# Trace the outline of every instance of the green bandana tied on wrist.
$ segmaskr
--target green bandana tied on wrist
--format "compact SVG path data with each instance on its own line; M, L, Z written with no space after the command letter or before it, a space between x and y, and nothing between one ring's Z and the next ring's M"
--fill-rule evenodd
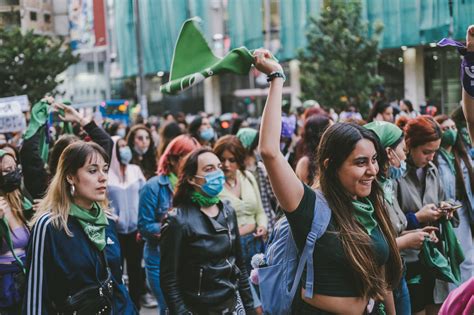
M453 153L449 151L442 147L440 147L439 151L440 153L447 162L450 169L456 177L455 161L455 157Z
M369 236L371 233L377 226L377 222L374 218L374 208L371 202L368 198L364 198L363 201L356 200L352 202L355 208L355 216L358 221L363 225Z
M170 183L173 189L175 188L178 181L178 177L176 176L177 175L171 172L168 176Z
M70 215L76 218L79 222L85 233L94 245L101 251L105 248L106 244L105 229L108 224L107 218L104 212L97 203L94 203L91 210L87 210L82 208L75 204L72 204L70 210Z
M191 201L198 204L201 207L209 207L216 204L220 201L219 197L211 197L205 196L202 194L198 192L194 191L191 195Z

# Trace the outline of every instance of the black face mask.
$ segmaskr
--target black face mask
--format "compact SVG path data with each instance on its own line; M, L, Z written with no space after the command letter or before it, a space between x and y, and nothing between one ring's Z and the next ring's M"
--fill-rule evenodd
M22 173L21 169L17 168L17 169L4 175L0 178L0 188L3 192L8 193L12 192L17 189L20 188L21 184L22 177Z

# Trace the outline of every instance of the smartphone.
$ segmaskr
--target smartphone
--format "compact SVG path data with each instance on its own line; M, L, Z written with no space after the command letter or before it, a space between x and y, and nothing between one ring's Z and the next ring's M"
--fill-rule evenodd
M445 207L441 207L438 209L442 212L450 212L458 209L462 207L462 205L452 205L454 206Z

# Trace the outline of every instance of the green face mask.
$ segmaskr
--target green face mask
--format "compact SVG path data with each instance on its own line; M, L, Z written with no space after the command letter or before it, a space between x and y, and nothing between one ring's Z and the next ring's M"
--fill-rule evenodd
M455 144L457 137L457 131L452 129L447 129L447 130L443 132L441 140L441 145L445 147L448 146L452 146Z

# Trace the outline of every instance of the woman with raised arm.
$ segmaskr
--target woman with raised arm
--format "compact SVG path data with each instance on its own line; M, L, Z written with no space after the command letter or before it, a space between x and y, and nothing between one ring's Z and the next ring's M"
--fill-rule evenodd
M318 157L319 186L333 214L326 232L316 242L313 254L314 268L314 294L310 299L304 296L305 291L301 290L302 301L294 308L294 314L365 314L369 299L384 301L388 314L395 314L391 289L397 287L401 272L401 263L389 218L383 206L383 192L375 180L379 169L377 157L378 141L373 133L355 124L337 123L326 130L322 137ZM298 249L302 251L311 228L317 193L299 180L279 150L279 139L281 124L281 102L284 77L281 66L271 59L270 53L265 50L257 50L254 54L256 68L267 74L270 85L269 93L262 118L260 144L260 151L276 196L287 217Z

